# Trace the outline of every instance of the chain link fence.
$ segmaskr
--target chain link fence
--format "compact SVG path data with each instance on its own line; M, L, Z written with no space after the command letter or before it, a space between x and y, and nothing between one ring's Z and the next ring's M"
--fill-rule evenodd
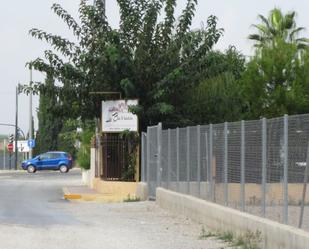
M307 163L309 134L309 114L304 115L286 116L279 118L237 122L163 130L161 125L148 127L147 132L142 134L142 181L148 183L149 193L149 198L155 198L157 187L161 187L174 191L190 195L256 215L287 224L301 227L309 231L309 197L306 193L306 168L308 173Z

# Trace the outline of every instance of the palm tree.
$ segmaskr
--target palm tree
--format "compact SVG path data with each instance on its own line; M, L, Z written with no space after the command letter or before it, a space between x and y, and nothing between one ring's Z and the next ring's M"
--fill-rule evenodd
M270 11L268 18L267 18L262 15L258 16L262 23L253 26L258 30L258 34L251 34L248 38L256 42L255 47L259 48L267 46L274 47L279 41L283 41L287 43L295 43L299 49L305 49L309 44L309 40L306 38L299 38L299 33L304 31L305 27L297 27L295 19L296 15L294 11L288 13L284 15L280 9L276 8Z

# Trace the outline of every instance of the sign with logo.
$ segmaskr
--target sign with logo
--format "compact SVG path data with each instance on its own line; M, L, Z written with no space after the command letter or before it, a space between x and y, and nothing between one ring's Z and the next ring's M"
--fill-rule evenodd
M138 100L118 100L114 101L102 101L102 132L122 132L126 130L138 132L138 117L129 110L130 106L134 106L138 105Z

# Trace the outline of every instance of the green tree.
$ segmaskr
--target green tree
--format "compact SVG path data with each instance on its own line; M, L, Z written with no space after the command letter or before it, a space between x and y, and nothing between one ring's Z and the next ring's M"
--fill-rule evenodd
M247 65L247 69L242 78L246 102L248 107L246 117L249 118L259 118L263 116L268 117L280 116L286 114L290 114L299 113L300 110L297 107L302 100L301 98L292 93L298 92L303 87L297 84L304 84L296 81L297 77L297 73L301 67L301 60L297 54L297 45L282 42L277 44L277 46L273 48L266 47L261 49L260 53L253 58Z
M120 91L125 98L138 98L141 104L133 109L140 117L141 127L161 121L168 123L176 121L180 124L187 124L188 118L183 115L182 107L184 103L183 96L190 89L199 83L207 68L205 61L214 44L219 40L223 31L217 28L217 19L213 16L209 17L205 28L194 30L189 29L194 16L197 0L187 0L187 4L181 15L176 22L175 13L176 0L128 0L118 0L120 11L120 29L111 29L104 14L104 9L101 1L96 1L94 7L83 0L80 3L79 11L81 26L58 4L53 5L52 9L67 25L73 32L78 42L76 44L61 37L38 29L33 29L29 32L33 37L44 40L52 46L53 51L47 50L44 55L45 59L39 58L29 64L38 70L47 73L52 72L56 79L63 84L55 89L64 107L68 110L66 114L73 118L81 117L83 121L100 115L99 102L101 98L89 93L93 91ZM40 91L45 88L44 84L39 84L34 87ZM158 21L161 11L165 17L163 21Z
M261 22L262 23L253 26L257 29L258 33L249 35L249 39L255 41L255 47L260 48L266 46L274 47L275 46L282 41L289 43L296 43L299 49L303 49L307 47L309 42L307 38L299 38L299 34L304 30L304 27L297 27L295 18L297 14L293 11L286 13L288 14L283 14L281 10L277 8L273 8L275 9L271 10L267 18L262 15L258 16Z
M36 153L40 153L45 152L50 150L54 150L58 149L58 135L62 128L63 122L62 117L58 115L61 108L60 104L57 99L54 89L54 80L52 74L47 74L44 91L41 91L40 95L38 115L38 130L36 139L37 143Z
M78 121L70 119L69 119L64 122L62 129L58 135L58 150L65 151L71 154L74 159L76 158L77 154L76 143L78 139L77 132L78 125Z
M205 72L204 79L199 84L188 91L185 97L186 101L186 105L184 105L184 112L186 112L186 116L190 117L190 122L192 125L197 124L220 123L220 122L240 120L242 116L244 105L241 84L239 82L245 69L245 57L237 51L233 46L224 53L216 51L210 53L207 59L207 69Z

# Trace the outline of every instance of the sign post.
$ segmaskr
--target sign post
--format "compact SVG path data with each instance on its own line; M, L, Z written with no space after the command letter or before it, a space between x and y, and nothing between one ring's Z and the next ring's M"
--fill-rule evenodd
M13 150L14 147L12 143L9 143L7 146L7 148L10 153L14 151Z
M31 149L35 147L35 140L33 139L31 139L27 141L28 147L31 148Z
M14 147L13 143L9 143L7 146L7 148L9 152L9 168L11 171L11 166L12 156L12 152Z

